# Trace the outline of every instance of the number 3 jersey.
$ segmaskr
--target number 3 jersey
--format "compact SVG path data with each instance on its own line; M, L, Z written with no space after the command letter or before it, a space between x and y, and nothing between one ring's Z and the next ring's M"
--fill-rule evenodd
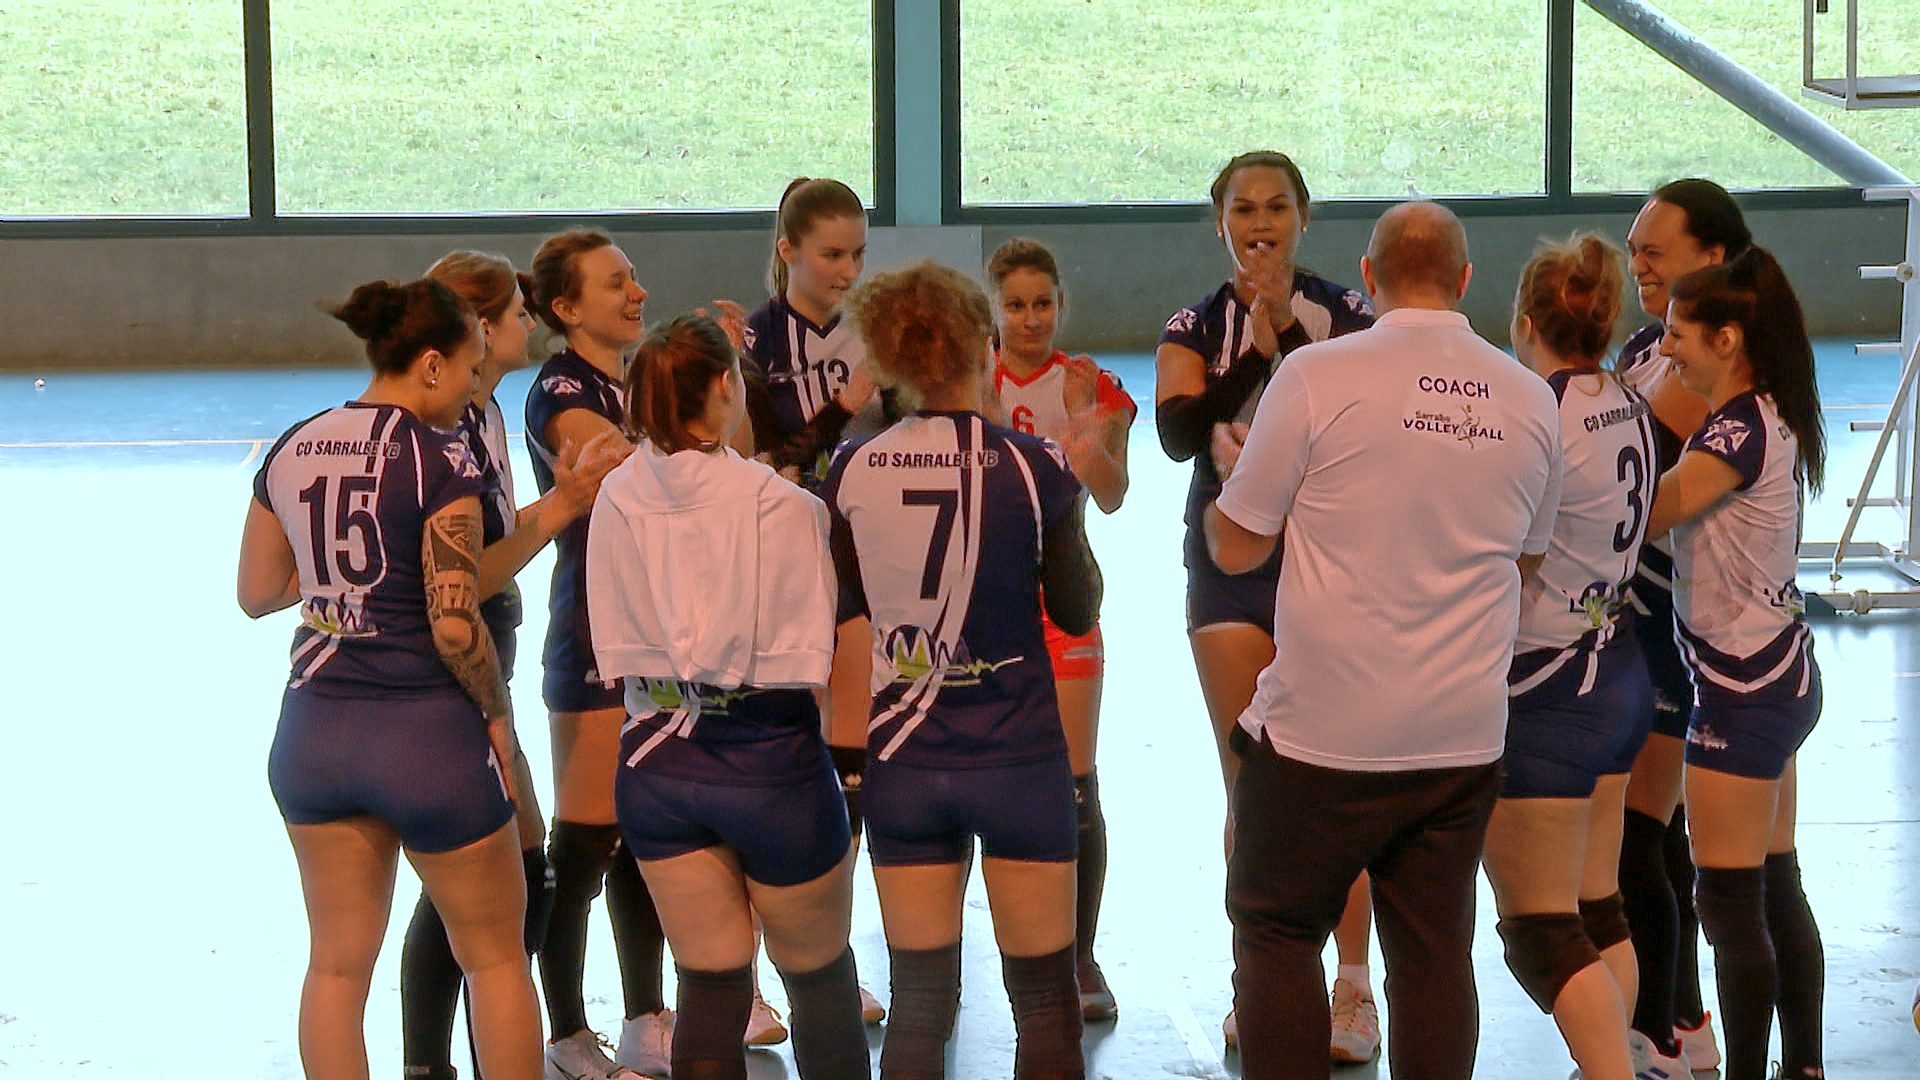
M1537 574L1524 585L1516 651L1566 647L1597 630L1601 641L1611 634L1614 615L1623 602L1623 589L1635 571L1657 480L1653 422L1647 401L1616 378L1593 370L1561 369L1547 378L1558 399L1564 473L1561 500L1548 550Z
M868 747L878 760L938 768L982 767L1040 759L1066 750L1040 616L1040 563L1047 531L1071 515L1081 489L1054 443L990 424L975 413L924 411L868 438L845 442L836 452L822 492L831 516L833 552L841 583L841 619L870 613L873 632L873 700Z
M459 687L434 645L427 610L421 547L426 519L458 498L482 495L486 485L478 464L459 435L437 431L401 407L353 402L319 414L292 427L269 451L254 481L254 497L277 516L293 548L300 581L301 624L293 640L290 686L327 686L347 692L429 690Z

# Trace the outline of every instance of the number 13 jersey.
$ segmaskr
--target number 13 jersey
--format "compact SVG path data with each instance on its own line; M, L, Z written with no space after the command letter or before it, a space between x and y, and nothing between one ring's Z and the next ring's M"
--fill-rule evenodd
M301 625L293 638L290 686L327 686L343 692L433 690L459 686L434 645L427 613L421 547L426 519L458 498L481 495L486 487L481 469L458 435L439 432L399 406L352 402L296 424L271 448L254 480L254 498L277 516L293 549L300 580Z
M841 583L841 619L871 614L874 700L869 727L869 749L879 760L939 768L981 767L1041 759L1065 751L1051 666L1040 621L1040 565L1046 533L1074 508L1081 487L1053 442L992 425L975 413L924 411L866 439L846 441L835 453L822 493L831 514L834 556Z

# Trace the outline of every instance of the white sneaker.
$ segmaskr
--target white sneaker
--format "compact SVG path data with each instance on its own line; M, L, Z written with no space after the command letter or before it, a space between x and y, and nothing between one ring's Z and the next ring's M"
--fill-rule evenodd
M1330 1056L1332 1061L1343 1063L1370 1063L1379 1053L1381 1042L1376 1002L1369 996L1362 996L1351 982L1337 978L1332 987L1330 1012L1331 1028Z
M664 1079L670 1076L671 1049L675 1014L670 1008L631 1018L625 1022L615 1060L617 1064L639 1075Z
M1710 1011L1704 1013L1700 1024L1696 1029L1675 1025L1674 1036L1680 1047L1681 1054L1689 1068L1696 1071L1712 1070L1718 1068L1722 1059L1711 1023L1712 1015Z
M1691 1071L1683 1059L1662 1054L1644 1034L1629 1029L1629 1043L1630 1059L1636 1080L1691 1080Z
M546 1045L544 1075L547 1080L635 1080L637 1074L617 1064L607 1053L609 1046L603 1038L588 1028Z
M1223 1021L1222 1028L1223 1037L1226 1049L1231 1050L1237 1049L1238 1041L1237 1014L1235 1010L1230 1010Z
M751 1047L764 1047L777 1045L786 1041L790 1033L782 1022L781 1014L766 1003L760 995L756 993L743 1040L744 1045Z
M865 1024L871 1026L877 1025L883 1022L887 1014L887 1010L870 991L861 985L859 992L862 1019Z

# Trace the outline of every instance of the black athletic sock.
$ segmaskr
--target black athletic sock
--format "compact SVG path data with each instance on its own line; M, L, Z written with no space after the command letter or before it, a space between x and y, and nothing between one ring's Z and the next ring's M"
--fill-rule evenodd
M676 966L678 981L678 1006L671 1048L671 1073L678 1080L745 1080L747 1074L742 1036L750 1017L753 1000L753 978L749 966L720 971L702 971Z
M1768 855L1765 864L1767 927L1774 947L1778 980L1777 1007L1782 1037L1782 1063L1784 1075L1791 1080L1823 1076L1823 1045L1824 951L1819 929L1804 894L1796 851Z
M853 952L848 948L834 961L816 971L797 973L779 972L788 995L795 1064L801 1080L834 1080L841 1077L868 1077L872 1069L859 997L857 970Z
M537 847L523 850L523 870L527 884L527 913L524 937L526 949L530 956L538 953L544 944L557 890L557 878L545 850Z
M1016 1025L1015 1080L1082 1080L1085 1073L1080 1043L1083 1026L1072 945L1055 953L1036 957L1002 956L1003 976L1012 1004Z
M1675 940L1676 906L1662 851L1667 826L1654 818L1628 808L1624 816L1619 879L1639 975L1639 986L1631 1026L1652 1041L1666 1055L1677 1054L1674 1032Z
M1776 957L1766 921L1765 870L1761 867L1733 869L1700 868L1697 875L1697 906L1707 938L1713 949L1716 979L1725 1043L1721 1080L1763 1080L1766 1074L1769 1039L1777 993Z
M852 834L857 838L862 834L864 819L861 795L864 773L868 758L868 749L864 746L829 746L829 754L840 780Z
M616 825L591 825L561 820L555 822L549 838L548 852L557 882L546 937L539 959L542 985L549 1015L549 1038L559 1040L587 1028L582 988L589 909L601 890L619 844L619 831Z
M1675 949L1674 1015L1676 1023L1689 1028L1696 1028L1704 1021L1705 1011L1701 990L1699 951L1699 921L1694 902L1696 871L1692 862L1685 807L1679 806L1663 837L1664 862L1676 904Z
M880 1063L880 1080L918 1080L944 1077L946 1044L951 1037L960 997L960 945L957 941L948 947L926 950L890 949L891 1007Z
M443 1080L453 1074L450 1047L463 973L453 954L443 923L429 897L422 891L407 929L400 960L400 997L404 1063L407 1076Z
M617 851L613 865L607 875L607 904L622 982L626 1019L661 1011L665 1007L663 967L665 950L665 937L653 899L644 882L634 858L623 844ZM743 1032L747 1021L743 1019L739 1030Z
M1100 802L1097 771L1074 778L1078 842L1075 949L1078 958L1091 960L1106 876L1108 851L1106 823Z

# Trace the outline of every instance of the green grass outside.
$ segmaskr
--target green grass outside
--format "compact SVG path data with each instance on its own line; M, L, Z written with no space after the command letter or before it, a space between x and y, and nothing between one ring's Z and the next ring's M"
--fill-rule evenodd
M507 2L277 0L273 7L277 178L281 212L390 213L768 206L792 175L838 175L872 196L872 42L868 0L520 0ZM1258 145L1286 149L1301 161L1317 196L1528 193L1543 190L1544 5L1538 0L1406 0L1336 5L1195 0L965 0L962 193L971 202L1080 202L1196 199L1226 156ZM240 0L0 0L0 214L236 214L247 209ZM1581 190L1641 190L1677 175L1706 174L1736 187L1833 185L1830 174L1581 5L1576 23L1575 184ZM1800 5L1783 0L1660 0L1663 11L1797 97ZM1865 68L1876 75L1920 70L1920 3L1866 0ZM1808 106L1900 169L1920 175L1920 109L1858 113ZM1839 15L1823 24L1823 75L1839 71Z

